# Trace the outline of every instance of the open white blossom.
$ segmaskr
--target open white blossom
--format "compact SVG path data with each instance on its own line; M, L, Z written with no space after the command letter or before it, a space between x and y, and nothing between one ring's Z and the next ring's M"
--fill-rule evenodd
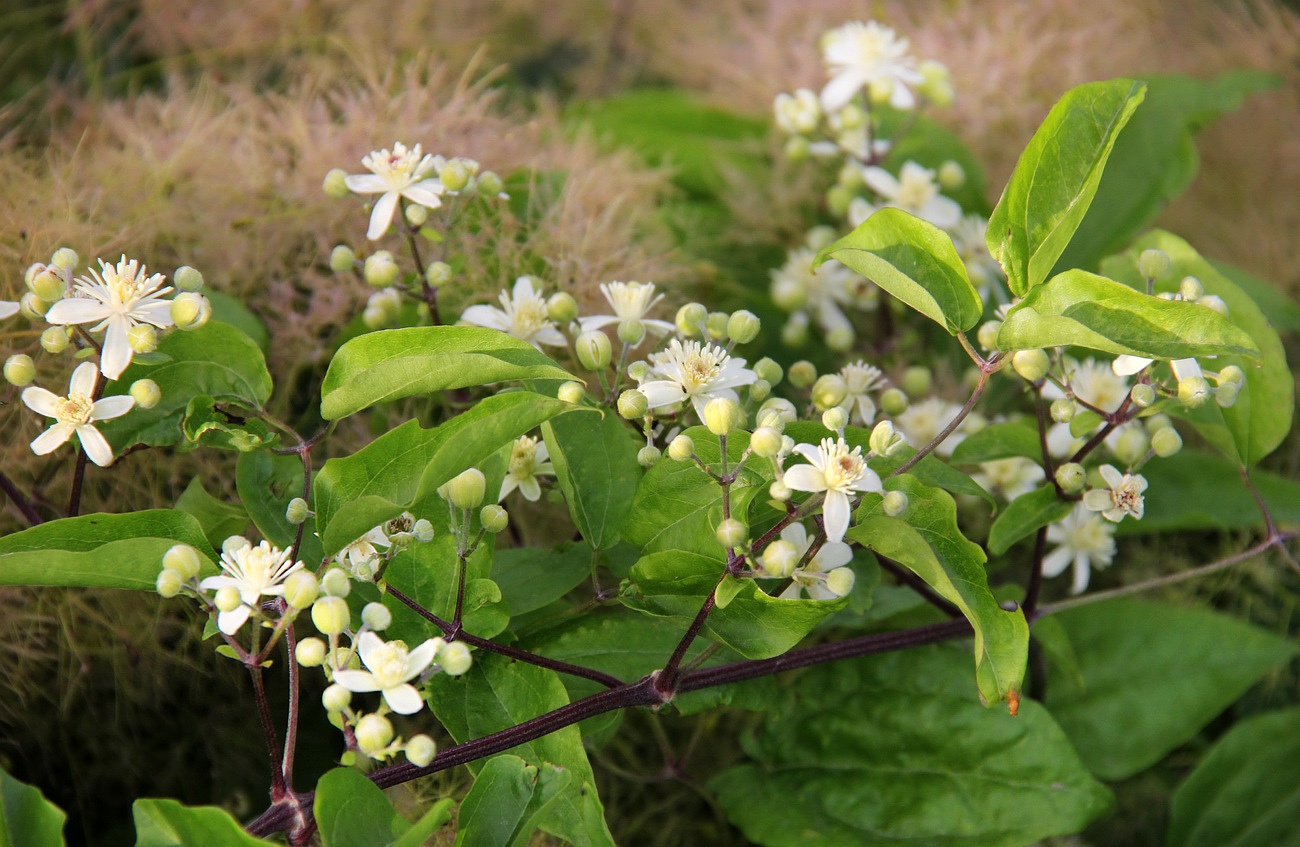
M853 226L858 226L881 207L896 207L941 228L953 227L960 222L962 215L961 207L957 202L940 194L934 171L908 160L900 170L898 177L877 166L863 167L863 178L868 187L883 199L877 207L863 201L850 204L849 221Z
M789 251L786 261L781 268L770 270L772 282L771 290L774 301L782 308L796 315L806 313L812 315L825 334L841 328L852 331L852 325L841 307L854 301L854 290L858 281L867 282L836 260L829 260L814 270L813 265L817 250L811 247L799 247ZM866 283L872 290L874 285Z
M888 382L880 369L861 360L844 366L839 373L845 381L847 388L846 397L839 406L851 415L851 419L864 426L870 426L874 421L877 411L877 406L870 394L884 387Z
M615 315L599 315L578 318L582 332L599 329L608 325L630 320L641 321L649 331L662 335L672 332L676 325L669 321L645 318L646 314L663 298L662 294L655 296L655 285L651 283L614 281L600 284L600 288Z
M909 40L898 36L893 29L875 22L851 22L826 33L822 41L823 59L831 79L821 92L822 107L829 113L846 105L863 89L873 85L889 87L889 103L895 108L904 110L913 108L916 101L910 87L923 82L923 76L916 68L916 59L908 53Z
M861 453L861 447L850 448L844 440L825 438L819 446L800 444L793 449L811 464L794 466L785 471L783 481L790 489L809 492L826 492L823 511L827 541L841 542L851 520L850 492L881 492L883 487L880 478L868 465Z
M386 531L386 525L378 525L339 551L334 557L337 564L347 568L354 578L364 581L373 581L377 562L382 556L381 549L387 550L393 544Z
M352 692L361 693L379 691L390 709L400 714L412 714L422 709L423 701L418 692L409 682L427 669L446 642L440 638L428 639L411 651L399 641L386 642L373 632L364 632L358 640L358 654L366 670L336 670L333 674L335 683Z
M916 449L920 449L931 442L961 411L961 406L936 397L932 397L912 404L895 418L895 422L906 438L909 445ZM934 449L939 456L951 456L953 450L966 436L964 429L966 421Z
M367 233L369 240L379 240L388 230L402 197L427 208L436 209L442 205L441 195L446 189L435 175L442 163L442 157L422 154L420 143L409 149L398 141L392 148L372 152L362 159L362 164L372 173L346 176L345 183L347 188L357 194L381 194L373 208Z
M501 309L486 305L469 306L462 315L462 322L503 331L540 349L540 345L562 346L566 343L564 336L549 318L545 299L538 288L534 288L533 277L521 276L516 281L511 293L501 292L498 301L503 305Z
M147 275L147 269L138 262L122 256L115 266L100 260L100 270L89 269L89 276L76 279L71 295L55 303L46 314L46 320L53 324L83 324L99 322L90 331L106 330L101 357L102 370L107 379L117 379L134 358L128 335L131 327L146 324L162 329L173 325L170 311L171 303L161 297L172 291L172 287L163 287L164 276L160 274Z
M1107 486L1107 489L1093 489L1086 492L1083 497L1083 505L1093 511L1100 511L1107 520L1117 523L1123 520L1126 515L1131 515L1136 519L1142 519L1144 512L1144 500L1142 495L1148 484L1142 475L1122 474L1112 465L1107 464L1101 466L1099 470Z
M831 572L848 564L852 558L852 550L847 543L827 540L810 560L791 574L792 583L778 596L785 599L798 599L801 593L806 593L809 598L815 600L833 600L841 596L828 588L827 579ZM781 530L780 538L794 545L798 553L798 561L802 560L813 542L803 524L794 523Z
M1045 478L1045 470L1037 463L1024 457L1010 457L981 463L980 470L972 475L973 479L989 492L999 493L1009 501L1034 490Z
M689 401L702 421L705 408L711 400L720 398L739 400L735 388L755 383L758 375L745 367L746 360L732 357L721 348L712 344L693 341L683 342L674 337L666 350L649 356L652 367L647 379L638 388L647 397L649 409L657 409Z
M304 568L304 563L290 561L290 551L277 548L265 541L255 546L245 540L242 544L224 545L220 563L223 573L205 578L199 585L203 590L218 589L228 586L234 587L239 593L241 603L232 610L219 612L217 622L219 630L227 635L232 635L240 629L260 603L261 596L278 596L284 594L284 582L292 574Z
M800 88L792 94L784 93L778 94L774 101L774 112L777 125L788 134L807 134L816 129L821 117L821 107L816 93L808 89Z
M1139 372L1156 360L1121 353L1112 363L1112 371L1119 376L1130 376ZM1186 379L1202 376L1202 371L1195 358L1178 359L1168 361L1175 377L1180 382Z
M507 471L496 502L502 501L512 491L518 488L525 498L530 501L536 501L540 498L541 490L537 477L541 475L554 476L555 470L549 460L548 447L536 437L522 436L513 443Z
M44 455L59 447L75 434L88 458L101 467L111 465L114 459L111 447L95 426L94 422L115 418L127 413L135 403L131 395L117 395L91 401L99 371L94 362L84 362L75 369L71 377L67 397L60 397L43 388L32 386L25 388L21 396L23 403L37 413L55 419L54 423L29 445L35 454Z
M1115 552L1114 527L1080 504L1062 520L1047 527L1047 541L1059 545L1043 558L1043 575L1049 577L1055 577L1062 573L1068 565L1073 565L1073 581L1070 593L1078 594L1087 588L1091 568L1103 568L1110 564Z
M1071 391L1081 400L1106 412L1115 412L1128 395L1130 390L1127 380L1113 370L1109 363L1088 358L1078 363L1067 358L1065 365ZM1043 398L1053 400L1065 397L1065 392L1049 380L1043 387Z

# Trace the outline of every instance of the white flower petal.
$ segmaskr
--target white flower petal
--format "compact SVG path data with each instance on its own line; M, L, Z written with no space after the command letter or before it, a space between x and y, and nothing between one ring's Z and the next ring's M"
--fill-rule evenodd
M395 687L384 689L383 698L395 713L407 715L417 713L423 706L423 701L418 692L414 687L408 684L403 684Z
M58 406L62 399L46 389L36 386L31 386L24 389L21 395L22 402L37 413L51 418L57 417Z
M76 431L80 444L91 461L101 467L110 466L115 459L111 448L102 434L92 424L85 424L76 427Z
M56 423L31 442L30 447L35 455L45 455L57 448L67 441L76 429L73 424Z
M370 194L383 193L389 191L391 186L388 181L376 174L362 174L358 175L349 175L345 177L345 185L350 191L360 194Z
M861 75L853 72L845 72L834 77L822 90L820 96L822 107L827 112L835 112L847 105L863 86L864 81Z
M853 558L852 549L846 544L841 542L827 541L814 557L811 563L817 571L826 572L848 564Z
M336 670L333 675L335 683L350 691L357 693L365 693L379 690L374 677L369 671L357 670Z
M420 644L408 653L407 664L407 680L423 672L435 659L438 652L447 643L441 638L431 638Z
M541 497L541 492L539 484L537 480L534 476L527 476L519 481L518 486L520 491L527 500L531 502L535 502Z
M218 615L218 629L226 635L234 635L248 619L253 611L248 605L241 605L230 611L221 611Z
M401 191L402 196L422 206L432 209L439 208L442 204L440 192L434 189L435 186L441 189L441 183L431 180L427 180L405 188Z
M94 404L91 416L91 421L107 420L122 416L131 410L136 402L130 395L115 395L103 398Z
M1042 570L1043 575L1050 578L1060 575L1071 562L1074 552L1068 547L1059 547L1044 555Z
M827 540L831 542L841 542L850 523L851 511L848 495L838 491L828 491L823 506L824 521Z
M1150 364L1154 360L1126 354L1121 354L1112 363L1112 369L1115 374L1121 376L1130 376L1137 373Z
M79 365L72 374L69 385L70 394L78 394L88 398L93 392L99 372L98 368L94 362L86 361Z
M374 669L376 660L385 645L383 640L373 632L365 632L358 641L358 654L362 662L367 668Z
M20 309L19 303L7 301L0 301L0 319L4 319L17 314Z
M863 179L867 186L875 192L888 200L892 200L901 191L901 184L897 178L884 169L876 166L868 166L863 169Z
M370 220L367 235L368 240L378 240L387 232L390 226L398 204L399 194L394 191L389 191L381 196L374 206Z
M114 313L113 308L97 300L84 297L64 298L57 302L47 311L45 318L50 324L83 324L105 319Z
M810 492L818 492L826 490L826 481L824 473L811 465L797 465L785 471L783 480L788 487L794 490Z
M133 352L130 346L128 334L130 323L128 319L122 316L115 315L109 318L101 357L102 371L107 380L116 380L130 363L133 357Z
M503 311L491 306L480 304L468 307L462 314L461 320L471 324L501 331L508 331L511 327L511 322L508 315Z

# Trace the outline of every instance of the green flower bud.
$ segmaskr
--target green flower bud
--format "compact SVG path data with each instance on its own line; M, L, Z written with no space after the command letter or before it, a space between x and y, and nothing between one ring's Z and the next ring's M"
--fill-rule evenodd
M502 180L498 174L493 171L488 170L481 173L478 177L478 187L480 192L486 196L499 197L503 192L504 185Z
M403 214L406 221L409 226L417 229L422 226L428 220L430 213L429 208L415 203L411 203L404 206Z
M783 442L783 437L779 431L770 426L759 426L752 434L750 440L750 447L756 455L766 458L775 457L780 452Z
M578 312L578 306L573 296L566 292L557 292L550 297L547 302L547 312L550 319L558 323L566 324L576 319Z
M630 420L643 417L646 413L648 408L648 399L640 390L630 389L621 393L617 402L618 413L624 418Z
M171 599L179 594L185 580L177 571L164 567L156 579L156 592L165 599Z
M15 354L7 358L3 367L3 375L8 382L16 386L27 386L34 380L36 373L34 361L31 357L25 354Z
M777 578L789 578L794 571L800 558L799 551L793 543L778 538L769 543L759 558L759 564L763 571L769 576Z
M785 424L797 420L798 416L794 404L786 398L770 398L761 405L759 412L759 425L767 425L779 430L783 429ZM776 420L770 419L773 414Z
M898 517L906 510L909 504L909 500L906 494L900 491L888 491L883 494L882 507L886 515L892 517Z
M343 632L350 624L350 611L346 600L340 596L327 595L317 599L312 607L311 615L313 623L320 632L326 635L337 635Z
M658 447L651 445L647 445L638 451L638 462L644 467L649 467L658 462L662 454Z
M783 482L778 480L769 485L769 495L775 500L782 502L788 501L792 495L792 490Z
M907 409L909 402L907 395L901 390L897 388L889 388L880 394L880 403L881 409L886 415L893 416L897 416Z
M454 272L448 263L441 261L433 261L425 268L424 277L426 282L431 286L438 287L450 282Z
M326 173L322 185L322 190L329 198L339 199L348 195L349 191L346 184L347 173L339 168L333 168Z
M326 643L318 637L308 637L300 640L295 647L295 658L299 664L305 667L318 667L324 663L328 649Z
M937 173L937 178L940 185L944 190L949 191L960 189L966 183L966 173L960 164L953 160L946 160L940 166Z
M733 548L740 546L748 536L748 531L744 524L734 518L727 518L718 524L715 532L717 539L724 547Z
M1213 310L1225 317L1229 315L1229 310L1225 301L1220 297L1216 295L1206 295L1198 298L1196 302L1200 305Z
M462 509L470 509L475 508L482 504L484 499L486 482L484 474L476 468L469 468L448 482L448 500L456 507Z
M191 580L199 574L204 561L196 549L186 544L177 544L167 550L163 557L163 567L177 573L183 581Z
M67 289L67 285L63 277L55 270L48 268L34 275L28 283L29 290L45 302L53 302L62 298Z
M731 314L727 322L726 331L727 336L739 344L747 344L756 338L761 328L761 322L757 316L746 310L740 310Z
M392 254L385 250L379 250L367 257L364 262L363 269L364 278L369 285L381 288L392 285L398 278L400 270Z
M343 712L350 704L352 692L338 684L330 684L322 694L322 705L330 712Z
M1152 281L1160 279L1170 268L1170 257L1164 251L1157 249L1148 249L1141 252L1138 261L1139 272L1147 279Z
M982 324L977 331L977 340L981 347L990 352L997 351L997 340L998 334L1003 322L996 320L991 320Z
M1077 406L1073 400L1068 398L1060 398L1051 402L1050 411L1050 415L1053 421L1060 423L1067 423L1074 417L1078 410Z
M644 340L646 333L646 329L644 323L639 320L625 320L619 322L616 333L620 341L632 347L639 345Z
M290 575L284 582L284 599L288 606L298 611L310 607L315 601L319 593L319 586L318 581L314 573L308 570L299 570Z
M763 401L770 395L771 389L771 384L767 381L762 379L758 379L749 385L749 399L753 401Z
M814 404L818 409L823 410L839 405L846 398L848 389L846 381L837 374L826 374L819 377L814 384L811 395Z
M414 736L406 743L405 752L408 761L417 767L425 767L431 763L436 753L436 747L434 742L428 735L419 734Z
M365 326L369 329L376 330L384 328L390 325L392 319L389 313L383 309L373 306L367 306L362 313L362 320Z
M375 631L382 631L388 628L392 622L392 612L380 602L372 602L365 605L362 610L362 622Z
M806 343L808 336L808 321L803 315L797 315L789 320L781 329L781 335L782 343L788 347L801 347Z
M64 269L70 269L76 266L79 262L79 257L76 251L67 247L61 247L54 252L51 259L51 264Z
M670 443L668 447L668 454L671 459L675 461L689 461L694 453L694 442L689 436L683 435L677 435Z
M349 595L351 588L351 581L347 572L338 567L331 567L321 579L321 589L325 594L342 598Z
M1196 408L1202 405L1210 398L1211 394L1208 384L1203 377L1190 377L1179 381L1178 386L1178 398L1181 403L1190 408Z
M495 534L507 529L509 517L505 508L495 504L487 504L480 510L480 520L483 527L487 532Z
M855 585L856 577L855 573L850 567L841 567L830 570L826 576L826 588L838 597L843 597L849 594Z
M437 662L444 672L452 676L462 675L470 669L472 662L472 655L468 646L459 641L453 641L443 646L437 656Z
M933 379L930 369L924 366L909 366L904 372L899 384L900 388L911 398L919 397L927 394L931 391Z
M1235 384L1239 387L1244 384L1245 376L1243 371L1239 366L1233 365L1228 365L1221 370L1219 374L1219 385Z
M421 519L416 520L412 528L412 534L417 542L422 543L427 543L431 542L434 536L434 528L431 522L426 519Z
M790 162L800 162L806 160L810 154L810 144L807 138L800 136L793 136L785 142L783 149L783 154Z
M1234 405L1237 401L1240 389L1238 383L1229 383L1220 386L1215 394L1216 403L1222 408L1228 408Z
M329 266L334 273L344 273L354 269L356 261L356 255L351 247L344 245L337 245L332 250L329 261Z
M394 729L390 721L384 716L377 714L367 714L360 718L355 726L354 733L358 746L363 753L372 756L382 752L391 742L394 736Z
M705 328L708 335L714 342L721 342L728 339L727 330L729 315L724 312L719 311L709 313L705 323Z
M636 361L628 365L627 369L627 373L630 378L639 383L648 378L649 374L649 365L644 361Z
M241 535L231 535L222 542L222 553L228 557L233 556L239 551L251 546L251 542L245 537Z
M1068 494L1076 493L1084 488L1087 478L1087 474L1082 464L1070 462L1060 465L1055 472L1055 481L1062 491Z
M1187 301L1195 302L1204 296L1204 290L1203 286L1198 279L1192 276L1187 276L1181 280L1179 288L1179 294Z
M675 316L675 322L677 331L687 338L701 335L703 324L707 321L708 313L705 307L701 303L691 302L680 307Z
M1181 449L1183 442L1178 432L1171 427L1165 427L1156 431L1151 438L1151 446L1157 456L1164 458L1174 455Z
M191 292L198 292L204 287L205 281L201 272L188 265L177 269L173 276L173 280L177 288L182 291Z
M840 432L848 424L848 414L842 407L833 407L823 412L822 419L823 426L830 430Z
M704 410L704 423L713 434L720 436L725 436L742 424L744 420L744 415L737 402L728 398L715 398L707 403Z
M1135 464L1144 456L1151 445L1151 440L1144 429L1137 427L1127 427L1121 433L1115 443L1114 454L1123 462L1130 465Z
M608 366L611 358L611 343L608 337L602 330L590 330L579 335L575 345L580 363L589 370L599 370Z
M791 365L788 371L788 377L791 384L798 389L804 389L813 384L818 379L816 368L812 363L805 360L801 360Z
M781 366L771 358L763 357L755 363L754 369L760 379L767 381L772 386L778 385L784 376L784 372Z
M465 187L472 175L469 168L461 161L453 159L443 166L439 174L439 178L445 188L451 191L458 191Z
M1045 351L1038 349L1031 350L1021 350L1014 353L1012 357L1012 366L1015 371L1026 380L1033 382L1043 379L1046 375L1051 362Z
M158 340L157 331L153 326L146 324L138 324L128 329L128 345L134 353L144 354L152 352L157 349Z
M20 311L24 316L33 321L42 320L50 308L52 303L43 300L34 293L29 291L23 294L19 301Z
M890 456L906 446L906 438L897 431L892 421L884 420L874 426L869 437L869 450L877 456Z
M852 329L846 326L838 326L831 330L825 337L825 343L828 349L837 352L843 352L849 350L854 343L855 337Z
M240 606L242 602L239 590L236 587L229 585L219 587L214 596L214 604L217 609L222 612L228 612L232 611Z
M944 107L951 105L954 97L950 74L948 68L940 62L933 60L924 60L917 66L923 78L919 89L920 93L937 106Z
M1138 383L1130 390L1130 395L1134 404L1141 408L1147 408L1154 404L1157 399L1155 389L1150 384L1142 383Z
M286 520L291 524L296 526L302 524L312 513L306 500L300 497L295 497L289 503L286 509Z
M50 326L40 335L40 344L46 352L57 355L68 348L71 339L69 328L64 326Z
M581 402L585 394L585 388L581 383L574 381L569 381L562 384L557 391L557 395L558 399L565 403L576 404Z
M184 292L173 298L170 307L170 315L175 326L183 330L197 328L205 324L210 313L210 305L204 296L195 292Z

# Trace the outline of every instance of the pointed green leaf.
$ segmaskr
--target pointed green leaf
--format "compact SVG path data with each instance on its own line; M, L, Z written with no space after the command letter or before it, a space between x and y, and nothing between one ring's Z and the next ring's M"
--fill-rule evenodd
M239 823L226 810L215 807L188 807L169 799L138 799L132 808L137 838L135 847L266 847L272 843L246 834Z
M219 548L223 541L230 536L244 533L250 521L246 511L239 504L231 504L212 496L204 487L200 478L195 476L176 502L176 508L191 515L199 522L207 539L214 549Z
M1019 540L1033 533L1040 528L1062 519L1072 511L1075 503L1059 498L1054 485L1048 484L1018 497L1009 504L996 519L990 529L988 543L989 553L1000 556Z
M533 765L516 756L504 754L489 759L476 778L459 811L455 847L520 847L527 844L538 827L537 822L548 806L571 781L571 773L551 764Z
M294 498L304 496L304 470L302 458L294 454L275 454L265 451L240 454L236 466L236 485L241 502L263 538L283 549L289 548L297 536L298 527L289 523L286 513L287 504ZM302 539L299 549L299 559L311 566L317 565L323 557L320 539L317 534L317 517L309 516L302 526Z
M63 833L66 816L57 806L45 799L40 790L35 787L18 781L0 769L0 847L61 847L65 844Z
M956 445L950 457L952 463L963 465L1016 457L1027 458L1035 462L1042 462L1042 453L1039 433L1031 426L1010 421L990 424L969 435Z
M1128 78L1085 84L1070 90L1056 103L1025 149L989 221L986 240L991 253L1003 267L1012 293L1022 297L1046 279L1082 221L1097 190L1107 160L1119 134L1145 96L1145 84Z
M611 412L601 414L567 415L550 420L542 425L542 432L558 482L576 526L588 544L597 549L607 549L619 541L622 524L630 508L643 471L637 459L638 444L632 431L623 420Z

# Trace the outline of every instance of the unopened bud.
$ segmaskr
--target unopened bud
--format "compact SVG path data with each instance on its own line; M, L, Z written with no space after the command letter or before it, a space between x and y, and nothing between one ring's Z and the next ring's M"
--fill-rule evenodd
M351 691L338 684L330 684L322 694L322 704L328 712L340 712L344 710L350 705L351 697Z
M808 302L808 289L797 279L786 277L780 277L774 281L771 290L771 295L774 302L781 310L788 312L794 312L799 310Z
M458 191L465 187L472 175L469 168L461 161L453 159L443 166L439 174L439 179L446 188L451 191Z
M585 394L585 388L581 383L574 381L569 381L562 384L557 391L557 395L558 399L565 403L576 404L582 401Z
M771 389L771 384L766 380L762 379L758 379L749 385L749 399L755 401L763 401L770 395Z
M760 379L766 380L771 386L779 385L785 373L779 363L768 357L764 357L755 362L754 369Z
M899 384L902 390L911 398L919 397L930 393L933 381L933 377L929 368L920 365L908 367L904 372Z
M355 727L354 733L358 746L363 753L370 755L382 752L391 742L394 736L394 730L390 721L384 716L377 714L367 714L360 718Z
M748 531L744 524L734 518L726 518L716 526L716 538L724 547L734 548L739 546L747 539Z
M808 324L806 316L801 313L794 316L784 324L781 330L782 343L788 347L801 347L806 343L808 336Z
M337 567L331 567L322 578L320 587L325 594L342 598L347 596L351 589L351 581L347 572Z
M751 436L749 445L755 454L761 457L768 458L775 457L780 452L783 442L783 438L780 432L769 426L759 426Z
M373 631L382 631L388 628L392 622L392 612L380 602L370 602L363 607L361 616L363 624L368 625Z
M892 421L885 420L876 424L870 433L868 446L871 452L879 456L890 456L906 445L906 440L902 434L897 431Z
M1235 404L1238 398L1240 390L1238 383L1228 383L1220 386L1215 394L1216 403L1222 408L1229 408Z
M1206 295L1198 298L1196 302L1200 305L1204 306L1213 310L1225 317L1229 315L1229 310L1225 301L1220 297L1216 295Z
M157 576L155 586L157 593L165 599L169 599L178 595L185 581L179 573L172 569L164 567Z
M324 663L328 649L326 644L322 639L314 637L308 637L300 640L295 647L295 658L299 664L305 667L318 667Z
M670 458L675 461L686 461L690 459L694 453L694 442L689 436L683 435L677 435L670 443L667 451Z
M436 755L436 747L434 741L426 734L417 734L407 741L405 747L405 754L408 762L417 767L423 768L430 764Z
M1026 380L1033 382L1043 379L1046 375L1051 361L1044 350L1038 349L1016 351L1013 355L1011 364L1014 370Z
M472 655L468 646L459 641L453 641L442 647L437 656L437 661L444 673L453 676L462 675L470 669L472 662Z
M759 424L770 426L779 430L784 428L785 424L795 421L798 417L796 408L792 402L784 398L770 398L760 406ZM775 421L769 419L768 412L776 416Z
M1220 386L1231 384L1241 386L1245 380L1245 375L1243 371L1239 366L1233 365L1228 365L1219 372L1219 382Z
M625 320L619 322L616 333L620 341L632 347L639 345L644 340L646 333L646 328L643 322L639 320Z
M486 196L493 197L497 197L501 195L504 187L502 179L496 172L488 170L481 173L477 179L479 191Z
M880 396L880 400L881 410L887 415L892 416L896 416L905 411L908 407L909 403L907 395L901 390L897 388L888 388Z
M222 542L222 552L225 556L232 557L239 551L251 546L251 542L245 537L241 535L231 535Z
M637 458L639 463L644 467L650 467L658 462L662 454L659 448L652 445L647 445L639 450Z
M707 309L701 303L693 302L681 306L675 315L675 323L678 332L687 337L693 337L701 334L703 324L707 321L708 315Z
M966 173L960 164L953 160L946 160L940 166L937 173L938 182L943 189L950 191L962 188L966 181Z
M1055 472L1055 481L1062 491L1068 494L1076 493L1084 488L1087 478L1087 474L1082 464L1070 462L1060 465Z
M1185 301L1198 302L1204 295L1204 290L1203 286L1197 278L1192 276L1187 276L1182 279L1179 286L1179 293Z
M1003 322L996 320L991 320L982 324L977 331L977 340L981 347L987 351L992 352L997 350L997 340L998 334Z
M392 254L384 249L372 254L365 259L363 270L364 278L369 285L381 288L392 285L398 278L400 270Z
M589 370L599 370L604 368L609 364L611 357L611 343L608 337L603 331L591 330L578 335L575 346L580 363Z
M1163 250L1155 249L1148 249L1141 252L1138 261L1139 272L1147 279L1152 281L1160 279L1170 268L1170 257Z
M225 585L218 588L214 596L214 604L217 609L222 612L229 612L239 607L242 603L242 599L239 591L235 586L229 585Z
M648 378L650 369L646 361L635 361L627 366L627 373L629 378L640 384Z
M496 504L487 504L480 512L480 521L485 531L495 534L504 530L508 527L509 518L507 510Z
M841 432L848 422L848 414L842 407L833 407L823 412L822 419L823 426L832 431Z
M630 420L641 418L646 414L648 407L648 399L640 390L630 389L621 393L617 401L617 408L621 417Z
M283 595L286 603L292 608L300 610L307 608L314 603L319 593L319 586L318 581L314 573L308 570L299 570L290 575L285 581Z
M343 597L330 595L318 598L312 606L311 616L313 623L320 632L326 635L336 635L342 633L350 623L350 613L347 602Z
M1138 383L1131 389L1130 394L1133 403L1140 408L1147 408L1154 404L1156 400L1156 392L1152 385L1145 383Z
M1137 427L1125 427L1115 442L1114 454L1123 462L1129 465L1135 464L1144 456L1151 445L1151 441L1144 429Z
M199 291L204 287L205 281L201 272L188 265L177 269L173 276L173 280L177 288L182 291L193 292Z
M770 542L759 557L759 565L768 576L779 578L789 578L794 571L800 558L799 550L794 544L783 539L777 539Z
M79 257L76 251L67 247L61 247L54 252L50 263L66 270L75 267L79 261Z
M1078 410L1077 406L1073 400L1068 398L1060 398L1051 402L1050 411L1050 415L1053 421L1060 423L1067 423L1074 417Z
M346 179L348 175L343 169L337 168L333 168L326 173L322 185L322 190L329 198L338 199L347 196L349 190L346 184Z
M162 560L164 568L174 571L185 581L195 578L200 572L203 560L196 549L186 544L178 544L168 549Z
M578 315L578 306L575 299L570 293L561 291L554 294L547 300L547 314L551 320L561 324L571 323Z
M431 522L426 519L422 518L416 520L412 528L412 534L417 542L422 543L427 543L431 542L434 536L434 528Z
M129 329L127 333L128 346L135 353L144 354L152 352L157 349L158 340L157 331L153 326L146 324L137 324Z
M353 249L345 245L336 245L331 252L329 262L329 266L334 273L344 273L354 269L356 260L356 255Z
M1202 405L1210 398L1211 394L1208 384L1203 377L1190 377L1179 381L1178 386L1178 398L1181 403L1190 408L1196 408Z
M45 302L52 302L61 299L67 288L64 278L54 269L45 269L33 276L27 283L29 290Z
M27 386L34 380L36 373L35 365L33 359L25 354L15 354L7 358L3 367L3 375L8 382L16 386Z
M70 335L69 328L64 326L50 326L40 335L40 344L45 351L52 354L58 354L66 350L70 343Z
M810 154L810 144L807 138L800 136L792 136L785 143L783 149L783 154L789 161L796 162L800 162L806 160Z
M204 319L205 305L210 312L210 306L206 306L207 301L202 295L196 292L184 292L173 298L170 307L170 316L175 326L181 329L187 329L196 328Z
M825 335L825 343L828 349L837 352L843 352L849 350L853 345L855 338L852 328L847 326L837 326Z
M792 495L792 490L782 481L778 480L769 485L769 495L775 500L782 502L788 501Z
M731 314L727 322L726 333L729 338L739 344L746 344L752 341L757 337L761 327L761 322L757 316L746 310L740 310Z
M719 397L710 401L706 404L703 417L705 424L712 433L719 436L725 436L743 423L744 416L737 401L727 398Z
M296 526L304 523L311 513L308 504L304 498L296 497L289 502L286 509L286 520L291 524Z
M717 311L708 314L705 324L706 331L710 339L716 342L721 342L728 339L727 331L729 316L726 312Z
M1151 438L1151 447L1157 455L1163 458L1176 454L1181 448L1183 444L1181 437L1177 431L1171 427L1165 427L1156 431Z
M849 594L853 589L856 579L855 573L851 568L842 566L831 570L826 576L826 588L838 597L843 597Z
M441 261L435 261L426 266L424 274L425 280L430 286L437 287L441 286L450 282L453 275L452 267L448 263Z
M882 507L886 515L892 517L898 517L907 509L909 502L908 496L903 491L890 491L883 494Z
M837 374L824 374L816 380L811 393L812 401L817 408L823 410L839 405L847 395L848 387L846 381Z
M46 312L50 310L51 303L41 299L35 293L28 291L23 294L19 301L20 312L30 320L34 321L43 319Z
M478 507L483 501L485 495L486 481L484 474L478 468L469 468L448 482L447 486L448 500L456 507L462 509L470 509Z
M924 60L917 66L923 77L919 91L936 106L943 107L950 105L955 97L948 68L940 62L933 60Z

